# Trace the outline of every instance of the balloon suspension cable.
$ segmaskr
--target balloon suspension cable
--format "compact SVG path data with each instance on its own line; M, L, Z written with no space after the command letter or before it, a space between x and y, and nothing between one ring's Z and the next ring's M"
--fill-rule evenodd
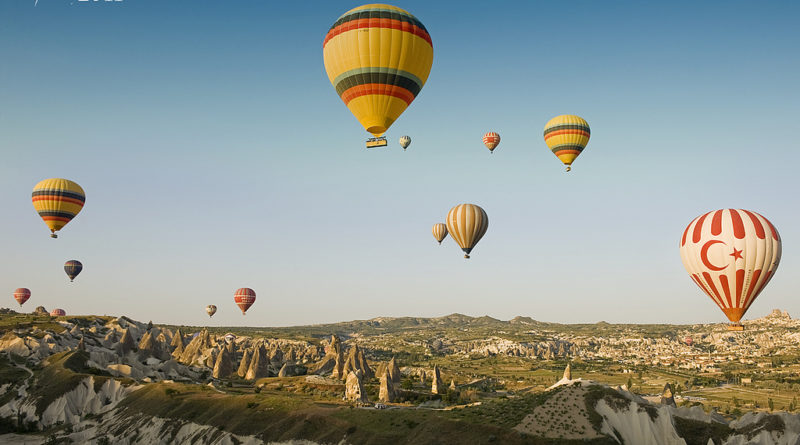
M438 241L438 244L441 245L441 241Z

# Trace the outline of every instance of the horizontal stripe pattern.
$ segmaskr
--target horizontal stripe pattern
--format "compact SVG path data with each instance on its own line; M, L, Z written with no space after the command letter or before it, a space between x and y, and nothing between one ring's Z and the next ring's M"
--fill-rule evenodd
M72 192L66 190L48 189L35 189L32 193L32 199L36 200L39 199L44 199L48 198L53 199L60 199L71 200L76 202L85 203L85 195L80 193Z
M577 124L560 124L545 128L544 132L545 140L550 136L558 134L582 134L586 136L590 136L590 129L588 126Z
M421 38L427 42L432 46L432 40L427 30L422 23L412 15L402 11L377 8L370 9L362 9L354 11L350 11L339 18L330 28L323 42L323 49L331 39L345 32L356 29L371 28L382 28L395 29L411 33Z

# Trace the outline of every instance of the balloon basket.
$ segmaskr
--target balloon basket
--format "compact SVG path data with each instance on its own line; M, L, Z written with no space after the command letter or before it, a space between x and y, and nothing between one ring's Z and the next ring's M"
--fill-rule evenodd
M371 138L366 141L366 148L374 148L383 147L387 146L387 139L384 137L379 137L377 138Z
M566 172L570 172L571 170L571 166L567 166L566 168Z
M53 233L49 236L54 239L58 238L57 234Z
M733 323L735 324L729 324L726 328L730 331L742 331L744 330L744 326L738 323Z

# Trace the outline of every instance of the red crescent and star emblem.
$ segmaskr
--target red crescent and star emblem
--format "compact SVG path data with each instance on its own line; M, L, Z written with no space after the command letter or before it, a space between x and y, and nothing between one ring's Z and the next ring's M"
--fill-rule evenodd
M718 240L710 240L703 245L701 249L700 256L701 260L705 266L709 269L713 271L720 271L725 269L728 265L718 267L711 263L708 258L708 251L710 247L716 244L720 243L724 245L726 244L722 241ZM741 255L741 251L739 251L739 256Z

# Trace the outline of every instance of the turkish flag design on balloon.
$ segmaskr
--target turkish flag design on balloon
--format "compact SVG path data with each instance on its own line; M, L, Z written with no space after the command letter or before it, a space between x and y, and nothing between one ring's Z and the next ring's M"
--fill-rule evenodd
M246 311L252 306L256 299L256 293L252 289L248 288L240 288L235 292L234 300L241 310L243 315L245 315Z
M686 227L681 240L680 252L684 266L692 279L720 308L732 323L738 323L744 314L772 277L779 264L781 255L781 239L775 227L765 218L756 212L739 209L720 209L697 217Z

